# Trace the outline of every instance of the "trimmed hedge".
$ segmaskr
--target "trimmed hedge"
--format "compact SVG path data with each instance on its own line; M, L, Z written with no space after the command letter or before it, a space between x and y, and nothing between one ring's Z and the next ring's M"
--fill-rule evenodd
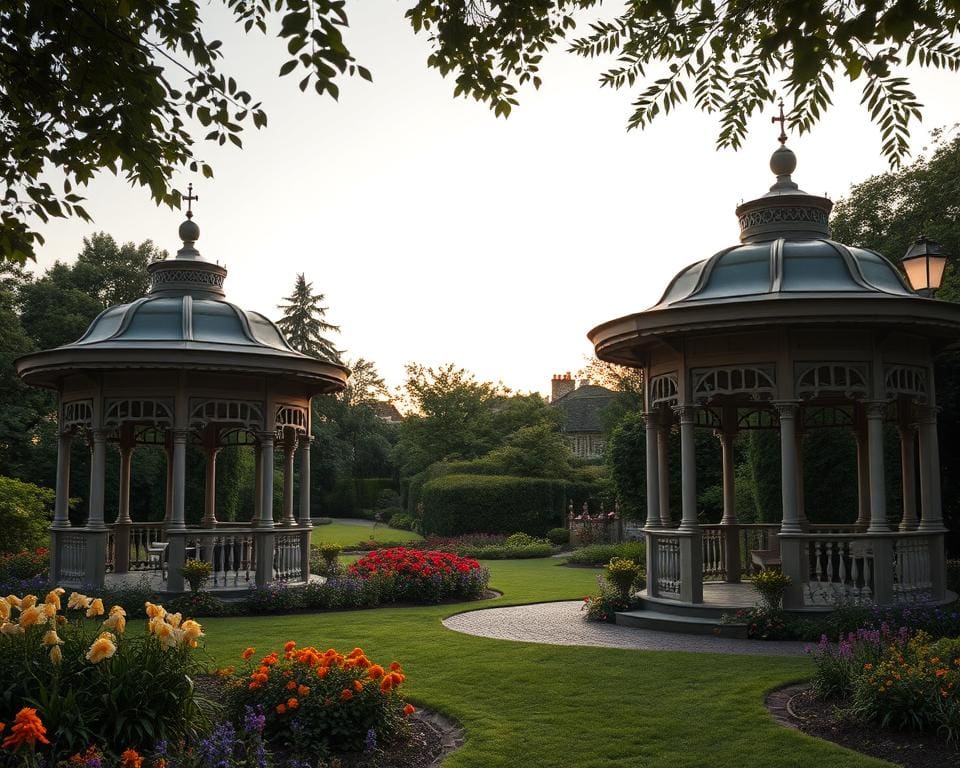
M524 532L534 536L544 536L548 530L561 524L567 497L566 483L562 481L507 476L447 475L428 481L422 488L423 517L422 524L424 535L453 536L473 532L502 533Z
M380 495L385 490L395 491L397 483L391 478L342 478L337 480L332 489L322 495L320 507L324 514L333 517L361 517L362 510L371 510L376 509Z

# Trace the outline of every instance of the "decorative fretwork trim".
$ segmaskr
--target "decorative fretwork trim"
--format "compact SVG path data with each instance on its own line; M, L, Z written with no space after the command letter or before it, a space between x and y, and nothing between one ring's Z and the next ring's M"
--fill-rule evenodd
M650 378L650 408L660 405L675 405L679 402L678 395L678 377L676 372L671 372Z
M692 371L694 400L706 401L721 395L745 394L755 399L770 398L776 395L775 369L773 365L767 366L740 366L700 369Z
M169 427L173 427L173 407L171 401L143 399L118 399L107 401L104 422L104 426L118 426L126 422L147 423Z
M62 414L60 424L61 431L66 431L70 429L79 427L89 429L92 427L93 417L93 401L89 400L78 400L66 402L62 404Z
M288 426L293 428L298 432L306 434L307 430L308 416L306 408L298 406L283 404L277 406L275 417L275 424L278 431Z
M816 398L825 393L838 393L847 398L861 398L867 396L869 392L867 366L864 364L819 362L805 365L800 371L797 377L796 392L798 397L805 399Z
M219 272L194 269L168 269L155 271L152 275L152 287L175 283L193 283L222 288L224 283L225 275Z
M254 430L262 430L263 422L263 404L255 401L248 401L217 399L191 400L190 419L190 427L203 426L213 423L220 424L226 423L240 425L247 429Z
M812 223L826 227L828 223L828 214L823 208L810 206L779 206L744 212L738 217L741 229L744 230L764 225L780 223Z
M926 401L928 396L927 373L926 369L918 366L900 365L894 365L885 367L885 389L887 397L895 398L899 395L905 395L910 396L922 402Z

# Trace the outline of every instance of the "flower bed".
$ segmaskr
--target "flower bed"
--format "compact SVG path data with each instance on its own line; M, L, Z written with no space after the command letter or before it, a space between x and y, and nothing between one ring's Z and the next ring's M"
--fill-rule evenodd
M813 689L821 699L836 700L850 716L858 721L896 729L936 732L953 743L960 741L960 639L943 638L934 641L929 634L902 626L894 630L886 623L879 628L865 628L840 636L835 644L824 635L817 646L810 648L817 668Z
M480 598L486 588L490 573L475 560L444 552L419 550L398 547L370 552L348 568L349 574L368 582L377 583L380 602L410 602L433 603L454 599L469 600Z

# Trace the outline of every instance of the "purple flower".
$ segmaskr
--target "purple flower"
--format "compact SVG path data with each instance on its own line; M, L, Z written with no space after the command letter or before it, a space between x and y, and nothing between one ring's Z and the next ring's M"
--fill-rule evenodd
M244 730L249 733L259 733L263 731L265 724L265 717L262 706L259 705L255 708L248 705L245 707Z
M367 732L364 743L364 752L373 752L377 747L377 738L375 728L370 728Z

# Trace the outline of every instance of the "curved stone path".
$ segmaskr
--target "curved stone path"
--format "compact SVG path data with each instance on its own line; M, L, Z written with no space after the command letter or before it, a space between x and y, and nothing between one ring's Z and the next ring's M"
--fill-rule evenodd
M558 645L576 645L645 650L677 651L768 656L787 656L802 655L808 643L789 641L736 640L705 635L690 635L633 628L604 623L586 621L581 614L582 601L566 601L497 608L481 609L453 615L442 622L448 629L467 634L495 639Z

